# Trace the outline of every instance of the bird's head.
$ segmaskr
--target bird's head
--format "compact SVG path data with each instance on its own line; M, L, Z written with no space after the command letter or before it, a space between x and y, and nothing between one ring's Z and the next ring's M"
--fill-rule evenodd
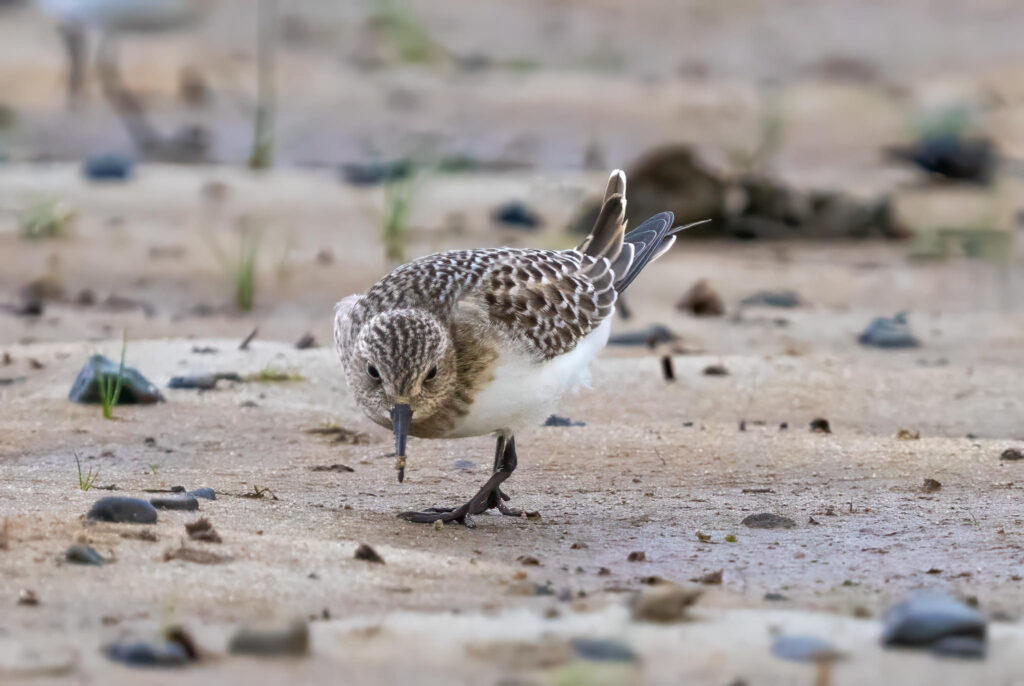
M456 362L454 346L448 327L434 315L420 309L400 309L379 313L362 326L346 366L347 380L364 412L378 424L393 427L399 464L404 466L405 446L412 423L426 420L433 416L455 390L456 380Z

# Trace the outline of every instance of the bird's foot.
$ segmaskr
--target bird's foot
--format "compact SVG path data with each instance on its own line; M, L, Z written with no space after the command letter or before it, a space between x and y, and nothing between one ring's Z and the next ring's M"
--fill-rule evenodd
M433 523L439 521L443 523L454 522L460 523L468 528L475 528L476 524L467 506L471 503L467 503L458 508L430 508L420 511L411 511L400 513L398 517L407 521L418 523Z
M503 516L534 518L539 518L540 514L536 511L525 511L521 509L509 507L506 502L510 500L510 496L505 493L499 488L493 490L488 500L488 508L496 508Z
M494 489L481 498L475 497L458 508L448 508L434 507L419 511L412 511L400 513L398 517L407 521L418 523L432 523L439 520L444 523L457 522L472 529L476 526L472 515L480 514L490 509L497 509L503 516L534 518L540 518L539 512L533 511L526 511L516 508L512 508L504 503L511 498L499 489Z

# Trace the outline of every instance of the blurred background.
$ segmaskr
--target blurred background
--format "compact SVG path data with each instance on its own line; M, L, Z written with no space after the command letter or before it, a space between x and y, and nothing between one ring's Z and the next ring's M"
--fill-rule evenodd
M914 310L1012 310L1021 292L1018 199L1024 173L1024 49L1017 34L1024 8L1012 0L713 2L571 0L524 2L379 0L333 2L310 0L4 0L0 14L0 301L28 319L6 318L6 341L105 338L127 326L153 336L235 333L254 320L274 337L329 336L329 306L347 292L361 290L399 261L444 248L503 244L569 248L588 231L608 169L622 166L630 176L630 222L669 208L680 223L710 217L713 223L687 233L675 258L635 294L641 319L660 319L699 277L709 277L730 311L758 287L794 290L840 319L841 332L807 335L849 343L871 316ZM742 348L735 331L688 322L700 346ZM65 315L45 322L48 304Z
M138 684L112 662L181 664L197 657L195 681L333 681L341 671L359 683L640 684L638 674L583 679L577 663L645 671L647 683L785 684L830 682L830 662L847 654L834 683L1022 683L1021 495L1024 340L1024 2L1006 0L0 0L0 606L0 680L38 675ZM593 369L593 390L568 399L547 424L517 433L523 457L510 487L516 505L543 513L541 521L481 516L479 530L420 528L393 516L409 508L462 502L491 470L491 437L410 442L409 478L394 484L393 437L354 407L331 348L333 305L406 261L441 249L496 246L572 248L590 229L611 168L627 170L630 225L668 209L680 224L705 218L631 286L614 319L611 344ZM156 525L94 523L84 519L103 495L167 494L202 492L201 514L161 511ZM921 588L956 597L904 615L945 654L979 659L955 662L883 649L903 629L884 612ZM238 649L252 623L274 616L301 618ZM229 652L308 655L309 660L253 661ZM124 375L131 381L123 403L111 398Z

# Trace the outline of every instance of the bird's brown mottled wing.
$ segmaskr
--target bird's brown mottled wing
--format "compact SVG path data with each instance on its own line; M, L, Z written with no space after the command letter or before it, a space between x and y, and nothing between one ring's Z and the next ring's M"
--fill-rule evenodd
M479 302L493 323L539 359L550 359L570 351L613 312L617 295L613 286L614 277L607 258L587 256L577 251L514 250L507 253L493 263L468 296Z

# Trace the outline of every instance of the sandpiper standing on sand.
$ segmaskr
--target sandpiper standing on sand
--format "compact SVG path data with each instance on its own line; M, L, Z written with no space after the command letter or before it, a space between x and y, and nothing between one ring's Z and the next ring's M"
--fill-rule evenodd
M505 505L510 497L499 488L517 466L515 431L540 424L556 408L561 396L588 382L588 366L607 341L617 298L648 264L669 250L682 227L672 227L673 213L662 212L625 234L625 173L616 169L610 177L603 205L591 234L576 249L560 251L500 248L440 252L400 266L361 295L346 296L335 308L334 340L349 384L361 409L376 423L394 430L399 483L404 477L407 437L444 438L497 434L493 473L477 494L462 506L400 513L400 517L415 522L454 521L474 527L472 516L493 508L509 516L524 514Z

